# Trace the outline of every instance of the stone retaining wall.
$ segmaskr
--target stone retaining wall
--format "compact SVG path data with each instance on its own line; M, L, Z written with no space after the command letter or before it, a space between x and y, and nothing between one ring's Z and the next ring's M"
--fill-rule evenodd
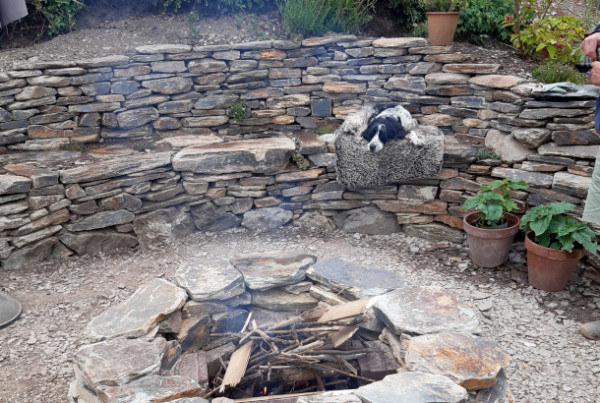
M468 64L468 55L453 54L451 47L429 47L423 38L367 39L344 37L306 39L302 44L278 41L191 48L182 44L140 47L137 54L82 61L19 64L12 72L0 73L0 142L11 151L0 156L3 173L0 177L0 256L4 269L18 268L35 259L40 261L52 254L95 253L157 240L169 242L194 230L215 231L240 226L261 230L282 226L297 218L315 225L328 216L344 230L373 233L401 231L437 239L461 240L461 203L482 185L496 178L521 177L531 185L529 191L513 193L522 212L531 205L562 199L583 206L600 140L592 127L596 87L580 87L561 93L512 76L494 75L499 66ZM336 181L334 150L316 137L318 127L337 127L345 116L365 102L405 105L422 124L439 126L447 135L443 170L437 178L369 189L346 189ZM142 138L154 140L157 150L147 153L112 147L114 142ZM76 142L110 142L88 153L51 150ZM246 99L247 118L235 123L225 111L239 99ZM291 152L298 151L312 163L308 170L297 169L290 161ZM501 159L480 159L477 150L485 145Z

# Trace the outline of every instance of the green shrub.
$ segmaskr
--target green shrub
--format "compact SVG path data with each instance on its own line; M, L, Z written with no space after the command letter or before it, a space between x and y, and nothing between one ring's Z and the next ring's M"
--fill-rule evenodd
M465 9L467 5L467 0L419 0L419 1L427 12L459 12Z
M478 149L476 158L478 161L483 160L489 159L500 160L500 157L495 153L484 148L479 148L481 149Z
M426 23L424 22L420 22L422 23L413 23L413 27L410 33L410 36L415 37L428 37L428 28Z
M27 0L34 7L33 18L37 18L41 17L48 25L48 34L52 36L71 31L75 25L75 16L83 7L83 3L75 0Z
M511 36L511 41L515 47L519 48L524 56L527 56L540 59L549 59L564 63L574 63L580 61L582 53L579 45L584 36L583 27L579 18L565 15L555 17L546 15L544 17L535 19L529 24L523 25L523 20L519 20L507 18L503 24L506 28L511 28L515 31Z
M370 21L373 16L375 4L376 0L286 0L278 5L283 18L283 24L287 31L294 34L300 34L306 36L316 36L321 35L329 31L340 32L358 32Z
M589 84L591 81L588 76L575 70L572 66L550 60L536 68L533 72L533 76L538 82L549 84L549 83L568 82L581 85L584 84Z
M511 31L506 27L501 24L505 16L512 14L514 7L512 0L470 0L469 5L460 15L459 24L457 28L457 34L468 37L477 37L486 36L498 39L502 41L508 41Z
M233 119L234 122L238 122L246 118L246 100L244 99L240 99L237 101L228 108L227 113L228 116Z
M309 162L303 155L298 152L292 152L291 156L292 160L297 167L302 170L305 170L309 168Z
M513 44L518 45L522 44L525 54L529 56L545 58L565 63L576 62L581 59L581 52L579 45L584 36L584 34L581 22L577 17L567 16L560 16L556 17L546 17L542 19L534 21L531 25L520 31L520 35L513 38Z

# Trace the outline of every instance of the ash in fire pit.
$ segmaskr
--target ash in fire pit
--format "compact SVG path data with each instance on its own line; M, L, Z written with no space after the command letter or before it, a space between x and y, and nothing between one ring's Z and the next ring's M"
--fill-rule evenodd
M241 402L349 403L356 402L466 402L469 398L482 402L503 402L510 398L504 372L509 359L496 344L474 335L479 332L479 313L442 288L408 286L397 273L359 266L336 258L317 261L314 256L302 254L268 254L235 258L231 261L207 256L179 267L173 283L157 278L143 285L127 300L109 309L91 321L86 330L90 342L75 354L75 379L69 394L72 402L227 402L231 399Z

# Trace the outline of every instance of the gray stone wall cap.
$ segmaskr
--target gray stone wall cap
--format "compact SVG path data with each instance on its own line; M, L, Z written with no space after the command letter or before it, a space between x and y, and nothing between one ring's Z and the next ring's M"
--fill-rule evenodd
M330 36L326 36L309 38L302 41L302 46L311 47L341 42L355 41L357 39L355 35L332 35Z
M232 46L229 44L225 44L221 45L208 45L194 46L193 49L195 52L210 51L224 51L232 49Z
M381 38L377 39L372 42L372 46L377 48L378 47L390 48L399 47L403 48L412 47L423 47L427 46L427 40L424 38L420 38L403 37L399 38Z
M239 43L232 44L231 47L232 50L258 50L269 49L273 47L272 41L268 40L263 41L254 41Z
M89 59L79 60L75 62L77 66L84 67L95 67L114 66L118 66L128 64L130 59L124 55L111 55L107 56Z
M191 45L177 44L161 44L159 45L148 45L142 46L135 48L136 52L142 54L151 54L170 53L168 54L177 53L184 53L188 52L192 49Z

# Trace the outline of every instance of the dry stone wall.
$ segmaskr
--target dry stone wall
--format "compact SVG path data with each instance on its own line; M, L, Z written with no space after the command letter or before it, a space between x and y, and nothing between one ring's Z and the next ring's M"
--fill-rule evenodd
M241 226L262 231L285 225L296 219L299 225L335 225L347 231L386 233L401 231L434 239L462 241L462 201L495 178L516 177L526 179L531 189L513 194L521 212L531 205L562 199L583 206L600 140L593 128L593 112L598 90L594 87L545 87L513 76L495 75L498 65L471 64L468 55L452 53L452 47L428 46L423 38L359 39L351 35L308 39L302 42L270 41L215 46L157 45L138 48L136 55L109 57L91 60L17 64L12 71L0 73L0 143L6 152L0 156L0 258L5 269L14 269L51 255L90 254L134 247L140 242L171 241L195 230L218 231ZM316 135L327 128L333 129L365 102L383 105L403 104L422 124L440 127L446 135L444 167L438 177L367 189L347 189L336 181L335 152ZM152 152L139 152L122 146L121 142L152 139ZM238 121L228 116L227 110L239 100L246 101L246 117ZM290 160L291 152L299 152L311 162L308 170L299 170ZM89 143L90 152L69 151L75 143ZM486 158L479 150L485 147L500 158Z

